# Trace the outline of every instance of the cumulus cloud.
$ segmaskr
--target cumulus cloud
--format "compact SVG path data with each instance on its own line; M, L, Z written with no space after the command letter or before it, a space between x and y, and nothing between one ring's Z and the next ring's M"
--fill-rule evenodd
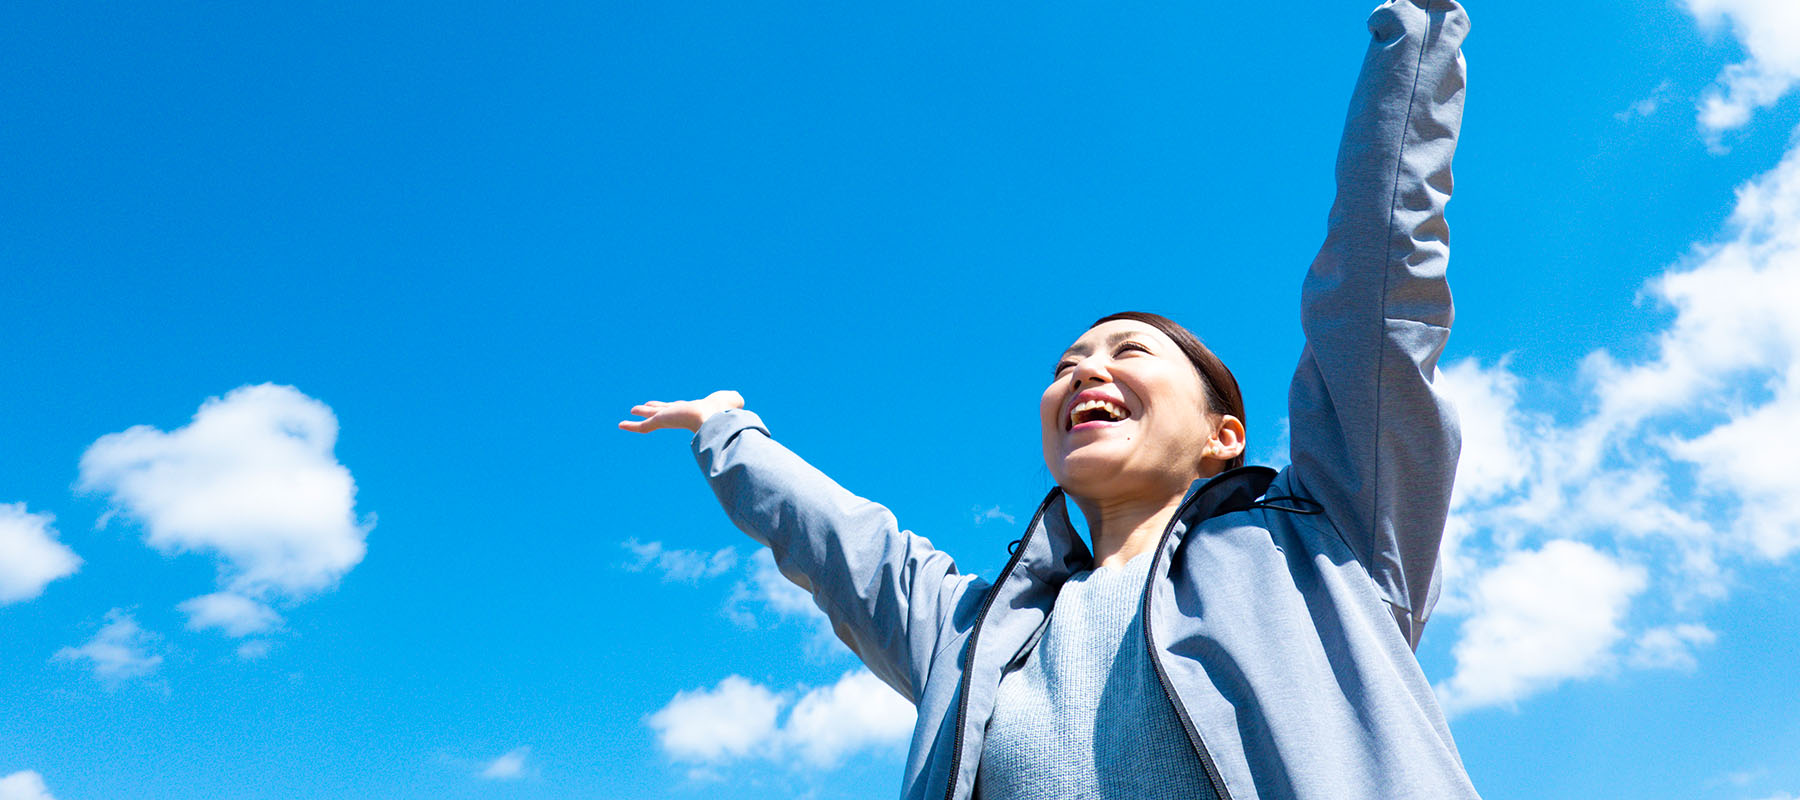
M1705 30L1714 31L1727 26L1746 52L1746 59L1726 67L1701 100L1698 122L1714 138L1719 132L1741 127L1747 123L1753 111L1773 104L1800 82L1800 49L1793 44L1800 41L1800 5L1790 0L1684 0L1688 10Z
M1800 450L1785 444L1800 440L1800 318L1790 307L1800 292L1800 149L1797 145L1775 168L1740 187L1726 229L1647 285L1644 296L1672 313L1672 320L1650 338L1647 357L1626 361L1605 350L1592 351L1580 364L1577 379L1548 387L1514 371L1509 360L1485 365L1470 359L1445 366L1438 381L1459 407L1465 442L1441 563L1446 587L1439 614L1464 617L1453 677L1440 684L1453 710L1512 703L1528 694L1614 667L1693 669L1714 635L1695 617L1728 592L1734 566L1781 561L1800 551ZM1586 563L1610 594L1588 599L1604 611L1581 622L1592 639L1565 636L1575 619L1533 628L1529 611L1499 601L1530 567L1548 573L1552 554L1569 563ZM1567 648L1565 653L1522 661L1512 654L1541 646ZM1641 579L1621 580L1623 563L1641 571ZM1592 558L1575 557L1575 542Z
M763 751L772 741L777 730L777 717L784 704L783 698L766 688L737 675L729 675L714 688L678 692L668 705L648 717L647 724L657 732L659 744L670 757L677 760L703 761L745 757Z
M50 514L35 514L28 511L23 503L0 503L0 606L37 598L49 583L75 573L82 562L74 552L57 540Z
M907 742L916 720L916 708L867 670L858 669L845 674L836 684L807 692L793 707L782 729L782 740L803 762L820 767L834 766L849 754L866 749L886 747Z
M329 407L291 387L265 384L238 388L222 398L207 399L187 426L168 432L144 425L101 437L84 453L80 465L80 488L108 494L114 510L142 523L147 544L167 553L192 552L209 554L219 559L221 591L182 603L193 628L217 628L236 637L269 630L281 621L267 602L272 599L298 600L330 588L365 556L365 538L372 523L359 522L354 511L355 485L350 472L333 455L339 423Z
M1474 591L1474 613L1452 651L1458 667L1454 676L1436 688L1447 712L1488 705L1512 703L1519 698L1567 679L1595 674L1609 665L1609 653L1624 634L1621 624L1633 596L1643 590L1646 580L1644 569L1620 563L1584 543L1562 540L1548 542L1541 550L1516 552L1481 577Z
M521 746L497 757L488 763L477 773L478 777L489 780L515 780L525 777L527 773L527 760L531 749L527 746Z
M40 774L31 770L23 770L0 778L0 800L54 800Z
M667 548L659 541L644 543L632 538L622 543L622 547L632 554L633 560L623 565L630 571L639 572L653 569L661 575L664 581L695 583L701 579L715 577L731 570L738 562L738 554L734 548L726 547L710 553L700 551Z
M130 679L147 676L156 670L164 658L159 653L161 637L140 627L132 615L120 609L113 609L106 614L106 622L91 640L78 647L63 647L52 656L52 661L87 662L96 678L111 688Z
M865 669L848 671L832 686L778 692L733 674L713 688L679 692L669 704L646 719L649 726L657 732L660 747L674 761L717 764L750 759L818 769L833 767L853 753L904 745L917 717L913 706Z

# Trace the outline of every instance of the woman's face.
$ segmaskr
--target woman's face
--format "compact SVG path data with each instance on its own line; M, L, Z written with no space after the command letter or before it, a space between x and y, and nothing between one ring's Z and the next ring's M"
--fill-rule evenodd
M1147 324L1131 320L1113 320L1085 331L1058 361L1054 378L1043 394L1040 409L1044 457L1057 484L1078 499L1098 502L1156 493L1183 492L1201 473L1201 461L1213 432L1201 377L1171 338Z

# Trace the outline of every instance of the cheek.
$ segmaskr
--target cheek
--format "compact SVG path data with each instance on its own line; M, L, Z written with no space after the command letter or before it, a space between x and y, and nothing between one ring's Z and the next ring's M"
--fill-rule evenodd
M1040 427L1047 433L1052 429L1055 423L1060 404L1053 387L1046 390L1044 394L1040 399Z

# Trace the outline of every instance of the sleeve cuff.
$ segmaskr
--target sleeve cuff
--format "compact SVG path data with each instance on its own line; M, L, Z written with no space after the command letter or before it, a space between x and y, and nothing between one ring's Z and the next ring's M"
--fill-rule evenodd
M717 451L746 429L756 429L766 436L770 435L768 430L756 413L742 409L731 409L716 413L707 419L695 433L691 442L691 447L696 456L708 450Z

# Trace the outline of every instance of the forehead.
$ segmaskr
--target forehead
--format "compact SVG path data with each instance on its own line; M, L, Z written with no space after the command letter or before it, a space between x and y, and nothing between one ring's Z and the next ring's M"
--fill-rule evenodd
M1133 340L1150 344L1165 351L1177 349L1175 343L1166 335L1148 324L1134 320L1113 320L1086 330L1063 354L1088 354L1103 346L1111 346L1126 340Z

